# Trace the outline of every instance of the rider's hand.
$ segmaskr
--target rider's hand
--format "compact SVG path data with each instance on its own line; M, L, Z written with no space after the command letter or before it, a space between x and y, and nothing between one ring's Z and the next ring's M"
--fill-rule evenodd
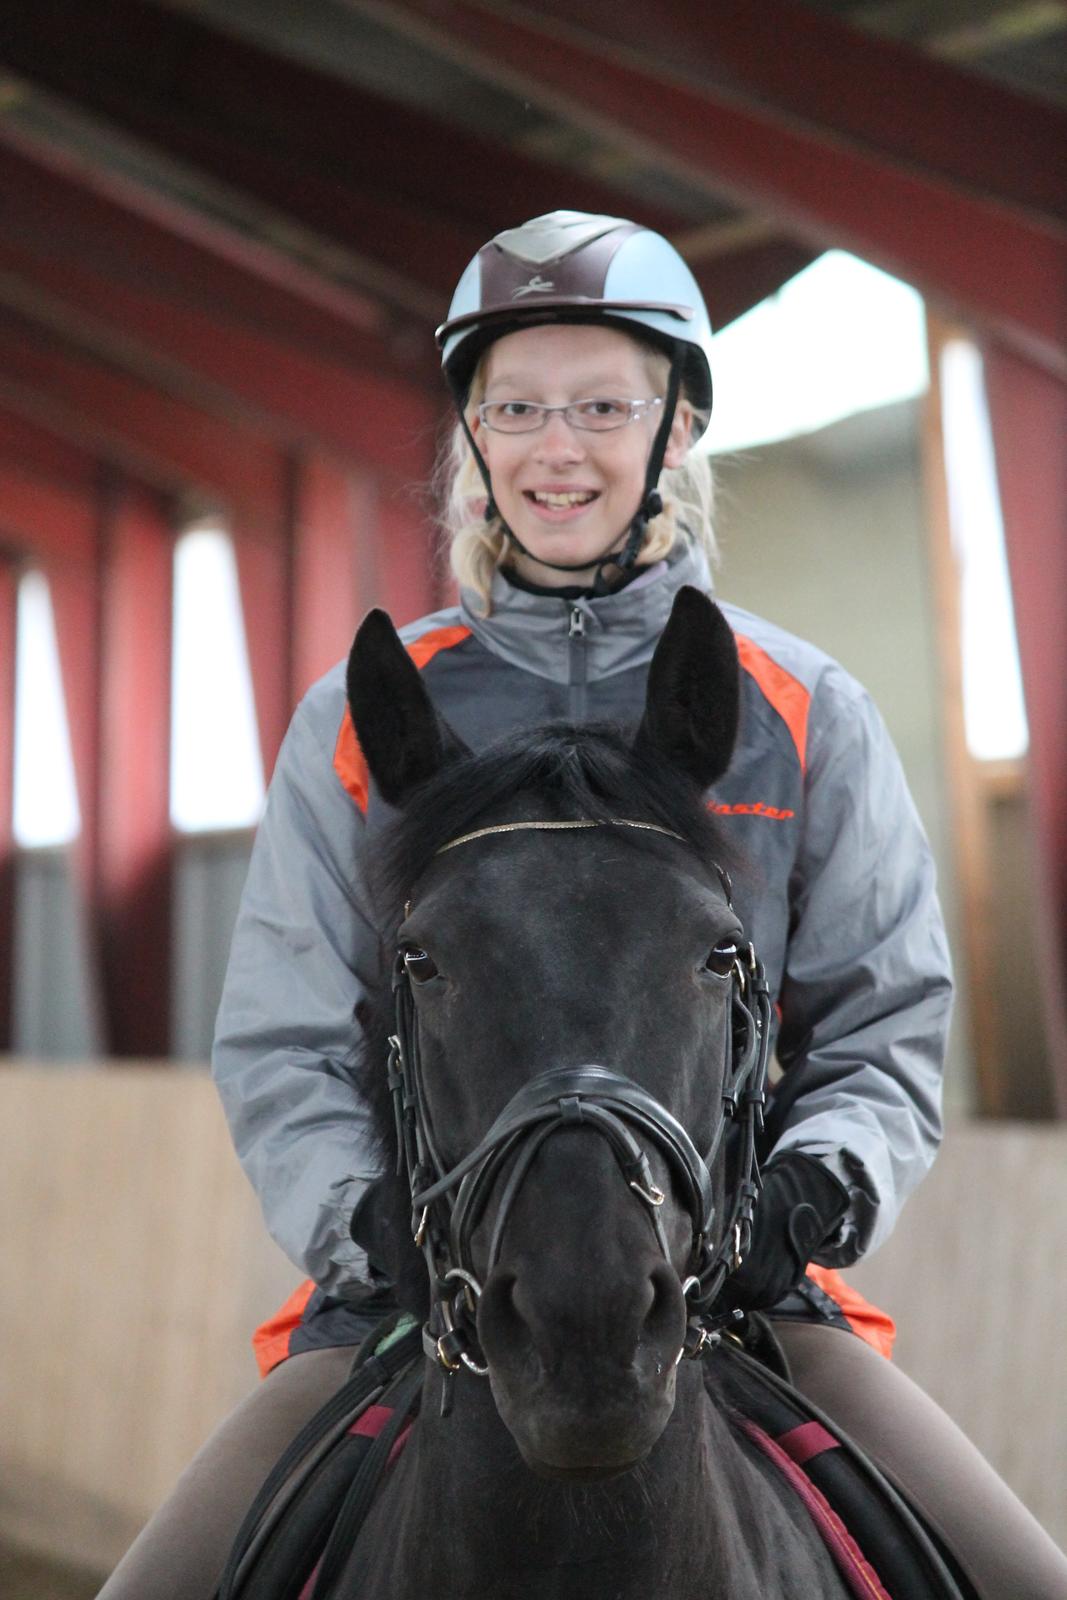
M803 1152L790 1150L772 1158L763 1171L763 1189L756 1205L751 1246L740 1268L727 1279L720 1297L721 1304L747 1311L771 1308L799 1283L812 1256L834 1233L850 1207L848 1191L820 1160Z

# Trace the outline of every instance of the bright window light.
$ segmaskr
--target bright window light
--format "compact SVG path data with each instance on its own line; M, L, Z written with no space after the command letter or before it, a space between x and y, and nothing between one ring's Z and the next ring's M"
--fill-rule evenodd
M252 826L258 821L263 806L264 782L235 560L231 540L219 527L201 525L180 537L175 550L171 818L177 829L189 832Z
M1028 737L995 463L980 353L964 339L947 342L941 356L942 421L952 537L961 583L961 627L964 722L968 747L974 756L988 761L1019 758L1027 749Z
M13 831L16 844L25 848L60 846L70 843L80 832L80 817L52 605L47 580L41 572L31 570L23 575L18 586L17 612Z
M715 405L705 446L711 453L734 451L810 433L853 414L922 394L929 383L922 297L908 285L843 251L830 251L819 258L772 296L714 336L712 355Z

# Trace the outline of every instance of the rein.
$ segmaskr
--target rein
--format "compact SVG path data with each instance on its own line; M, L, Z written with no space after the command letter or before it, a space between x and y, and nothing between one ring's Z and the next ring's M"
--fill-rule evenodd
M462 1365L480 1376L489 1375L473 1324L482 1287L473 1265L470 1242L497 1182L512 1158L491 1236L485 1277L495 1266L512 1206L541 1145L558 1129L585 1124L607 1139L627 1185L647 1208L659 1246L668 1263L671 1257L659 1209L667 1198L655 1182L642 1138L661 1153L679 1183L692 1224L692 1243L683 1292L690 1309L685 1340L677 1358L699 1356L719 1342L721 1329L741 1314L711 1315L713 1306L729 1273L739 1266L749 1248L753 1211L761 1187L754 1144L762 1123L770 1029L770 998L764 970L750 943L746 958L733 961L730 1064L722 1094L723 1114L709 1152L702 1158L682 1124L644 1088L622 1075L597 1064L551 1069L519 1088L475 1148L448 1169L439 1156L424 1091L415 1004L403 949L398 950L392 975L396 1022L386 1071L396 1122L398 1175L407 1175L411 1194L413 1238L426 1260L431 1286L431 1316L422 1336L427 1353L451 1375ZM727 1205L727 1220L717 1243L711 1169L729 1119L739 1127L738 1178ZM437 855L488 835L526 830L580 829L608 825L654 831L685 843L681 835L657 824L617 818L606 824L587 820L510 822L472 831L440 847ZM729 899L729 877L717 868Z

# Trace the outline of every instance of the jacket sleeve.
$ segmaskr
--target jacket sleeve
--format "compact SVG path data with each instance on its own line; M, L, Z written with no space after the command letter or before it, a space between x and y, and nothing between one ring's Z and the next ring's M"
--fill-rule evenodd
M906 1198L931 1165L941 1137L941 1075L951 1007L951 969L929 847L888 733L868 696L839 668L824 673L813 700L802 836L790 890L791 925L782 988L778 1054L784 1075L775 1092L771 1126L776 1149L797 1148L822 1158L850 1190L851 1210L840 1231L816 1257L823 1265L846 1266L887 1237Z
M333 771L332 754L340 715L338 694L323 695L320 687L301 703L283 743L255 844L235 930L216 1029L213 1069L239 1159L259 1197L270 1233L292 1260L327 1291L355 1299L370 1275L367 1258L349 1237L349 1217L378 1172L369 1118L355 1085L359 1030L353 1013L361 997L375 985L381 955L359 869L364 818Z

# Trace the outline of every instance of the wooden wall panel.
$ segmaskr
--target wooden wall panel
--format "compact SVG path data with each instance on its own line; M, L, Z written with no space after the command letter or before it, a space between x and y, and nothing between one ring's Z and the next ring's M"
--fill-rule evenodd
M249 1340L252 1328L290 1292L298 1277L266 1238L255 1201L233 1155L213 1086L202 1071L109 1067L106 1071L9 1069L0 1072L0 1212L7 1220L0 1269L0 1318L5 1359L0 1365L0 1412L5 1420L0 1455L0 1536L105 1568L113 1564L207 1434L257 1380Z
M249 1333L289 1293L298 1276L266 1238L255 1201L236 1164L211 1083L201 1071L11 1069L0 1069L0 1213L5 1219L5 1249L0 1255L0 1303L4 1360L0 1365L0 1537L105 1567L112 1564L204 1438L255 1381ZM1064 1500L1067 1373L1061 1333L1067 1322L1067 1130L1012 1124L960 1125L887 1246L852 1274L860 1287L899 1319L898 1360L960 1422L1060 1541L1067 1544L1067 1504Z

